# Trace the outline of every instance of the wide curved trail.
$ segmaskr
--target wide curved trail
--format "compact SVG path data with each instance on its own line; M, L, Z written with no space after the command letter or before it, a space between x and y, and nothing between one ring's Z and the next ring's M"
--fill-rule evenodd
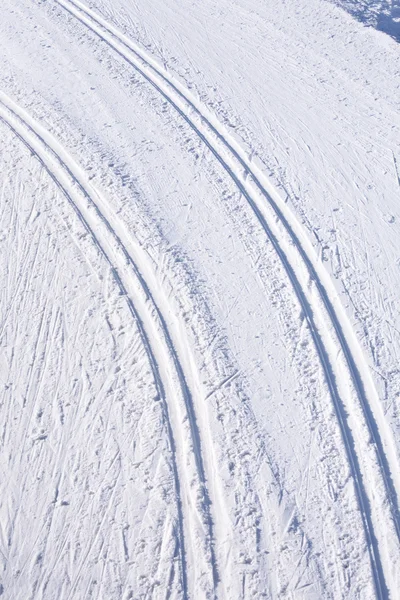
M400 439L399 434L400 278L398 240L400 217L399 45L384 33L368 29L326 0L289 2L279 7L259 0L205 1L188 9L178 0L136 2L117 0L5 0L0 25L1 254L0 277L1 408L0 595L10 599L269 598L397 598L400 587Z

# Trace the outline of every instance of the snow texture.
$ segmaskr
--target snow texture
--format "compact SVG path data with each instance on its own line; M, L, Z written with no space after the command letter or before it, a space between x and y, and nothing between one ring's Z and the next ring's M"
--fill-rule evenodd
M0 416L0 600L290 599L295 600L397 600L400 588L400 100L399 4L361 0L204 0L190 3L176 0L3 0L0 23Z
M365 25L374 27L390 35L399 42L400 40L400 0L330 0L334 3L343 8Z

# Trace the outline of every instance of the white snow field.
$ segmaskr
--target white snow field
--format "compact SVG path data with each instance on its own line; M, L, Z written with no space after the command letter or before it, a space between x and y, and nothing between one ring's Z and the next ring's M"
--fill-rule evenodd
M242 599L339 600L400 599L400 47L395 38L354 18L356 2L313 0L2 0L0 10L0 600L233 600ZM385 10L397 24L397 4L360 1L358 15Z

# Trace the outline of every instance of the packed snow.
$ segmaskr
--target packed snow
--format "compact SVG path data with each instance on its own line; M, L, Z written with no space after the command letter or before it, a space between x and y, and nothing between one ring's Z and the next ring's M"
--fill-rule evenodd
M201 0L2 0L0 24L0 258L0 594L1 600L287 599L294 600L400 599L400 11L400 4L374 0Z

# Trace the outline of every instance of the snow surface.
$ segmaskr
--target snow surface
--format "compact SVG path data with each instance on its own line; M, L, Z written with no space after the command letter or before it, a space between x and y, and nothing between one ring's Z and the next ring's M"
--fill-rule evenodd
M8 600L143 599L400 599L400 54L396 39L397 3L338 0L203 0L197 3L172 0L3 0L0 23L0 171L1 175L0 216L0 482L0 597ZM390 28L382 26L381 14L390 17Z
M366 25L374 27L389 34L398 41L400 41L400 0L330 0L334 3L348 11L350 14Z

